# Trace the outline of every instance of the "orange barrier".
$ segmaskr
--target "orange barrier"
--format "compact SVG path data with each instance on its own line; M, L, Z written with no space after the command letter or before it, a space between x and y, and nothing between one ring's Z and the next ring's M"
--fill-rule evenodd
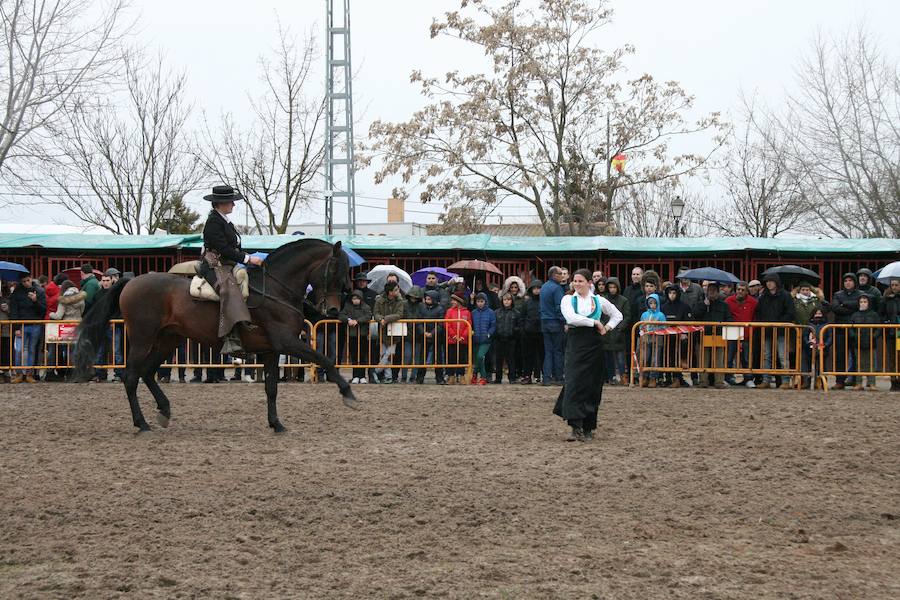
M473 362L472 328L468 321L461 319L404 319L383 325L374 322L351 326L336 320L325 320L317 322L314 327L313 341L317 350L335 360L337 368L353 368L357 374L353 377L370 377L373 370L380 380L388 378L385 374L388 370L402 377L406 371L411 381L420 369L435 369L436 373L446 371L460 383L471 382ZM446 333L448 325L455 324L466 333L452 340Z
M631 373L637 371L640 385L655 387L657 374L672 374L674 386L679 384L682 373L715 374L715 385L723 385L725 375L742 375L746 377L757 375L787 377L791 378L790 387L800 387L802 380L813 376L813 350L806 351L804 346L812 329L806 326L783 323L667 321L639 321L632 326ZM729 352L735 360L734 367L727 366Z
M863 389L862 378L869 379L869 389L874 388L876 377L888 377L900 381L900 324L827 324L820 332L818 343L819 349L819 377L823 388L827 389L827 377L848 378L859 378L855 383L855 389Z

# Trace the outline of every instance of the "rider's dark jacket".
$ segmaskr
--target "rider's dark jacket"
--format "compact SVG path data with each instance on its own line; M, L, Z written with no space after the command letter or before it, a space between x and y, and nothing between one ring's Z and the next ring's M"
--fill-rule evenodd
M216 210L211 210L203 230L204 249L219 252L223 264L233 265L237 263L246 263L248 256L241 248L241 239L233 223L227 220ZM215 273L204 260L201 264L200 274L214 286L216 282Z

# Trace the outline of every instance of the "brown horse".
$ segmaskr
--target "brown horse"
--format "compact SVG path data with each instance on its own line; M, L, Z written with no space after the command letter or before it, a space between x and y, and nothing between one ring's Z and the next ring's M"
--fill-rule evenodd
M158 422L166 428L171 417L170 402L155 380L157 368L171 356L184 337L212 347L217 353L222 345L217 336L219 303L194 300L189 294L189 280L175 274L149 273L127 281L120 281L92 307L79 326L75 358L75 380L87 380L92 370L96 349L106 335L110 319L120 310L125 321L128 343L124 382L134 424L141 432L150 430L137 399L137 387L141 377L155 399L159 411ZM285 430L278 418L276 406L279 354L291 355L317 364L325 370L328 380L336 383L347 407L356 408L356 399L349 385L334 366L334 362L301 341L299 337L304 328L305 311L309 315L310 304L306 299L307 284L312 284L315 306L325 303L327 317L335 318L340 307L342 294L350 289L349 263L339 241L335 244L313 239L303 239L282 246L268 256L261 267L250 267L248 271L251 291L247 301L255 328L241 330L242 343L247 352L260 355L264 366L269 426L277 433Z

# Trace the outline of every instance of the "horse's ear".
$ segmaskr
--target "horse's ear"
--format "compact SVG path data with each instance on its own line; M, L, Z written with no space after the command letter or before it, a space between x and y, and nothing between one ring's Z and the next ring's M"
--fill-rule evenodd
M341 241L338 241L334 244L333 249L333 256L339 256L341 249L342 246Z

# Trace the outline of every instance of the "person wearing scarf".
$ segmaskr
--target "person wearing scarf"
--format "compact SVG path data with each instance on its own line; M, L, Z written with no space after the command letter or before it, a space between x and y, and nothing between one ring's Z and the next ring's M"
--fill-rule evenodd
M622 321L623 316L616 306L606 299L593 293L592 273L586 269L579 269L573 276L574 295L564 295L560 302L560 308L566 324L565 384L560 392L553 413L565 420L572 429L566 441L588 441L592 439L602 398L602 391L605 371L602 338Z

